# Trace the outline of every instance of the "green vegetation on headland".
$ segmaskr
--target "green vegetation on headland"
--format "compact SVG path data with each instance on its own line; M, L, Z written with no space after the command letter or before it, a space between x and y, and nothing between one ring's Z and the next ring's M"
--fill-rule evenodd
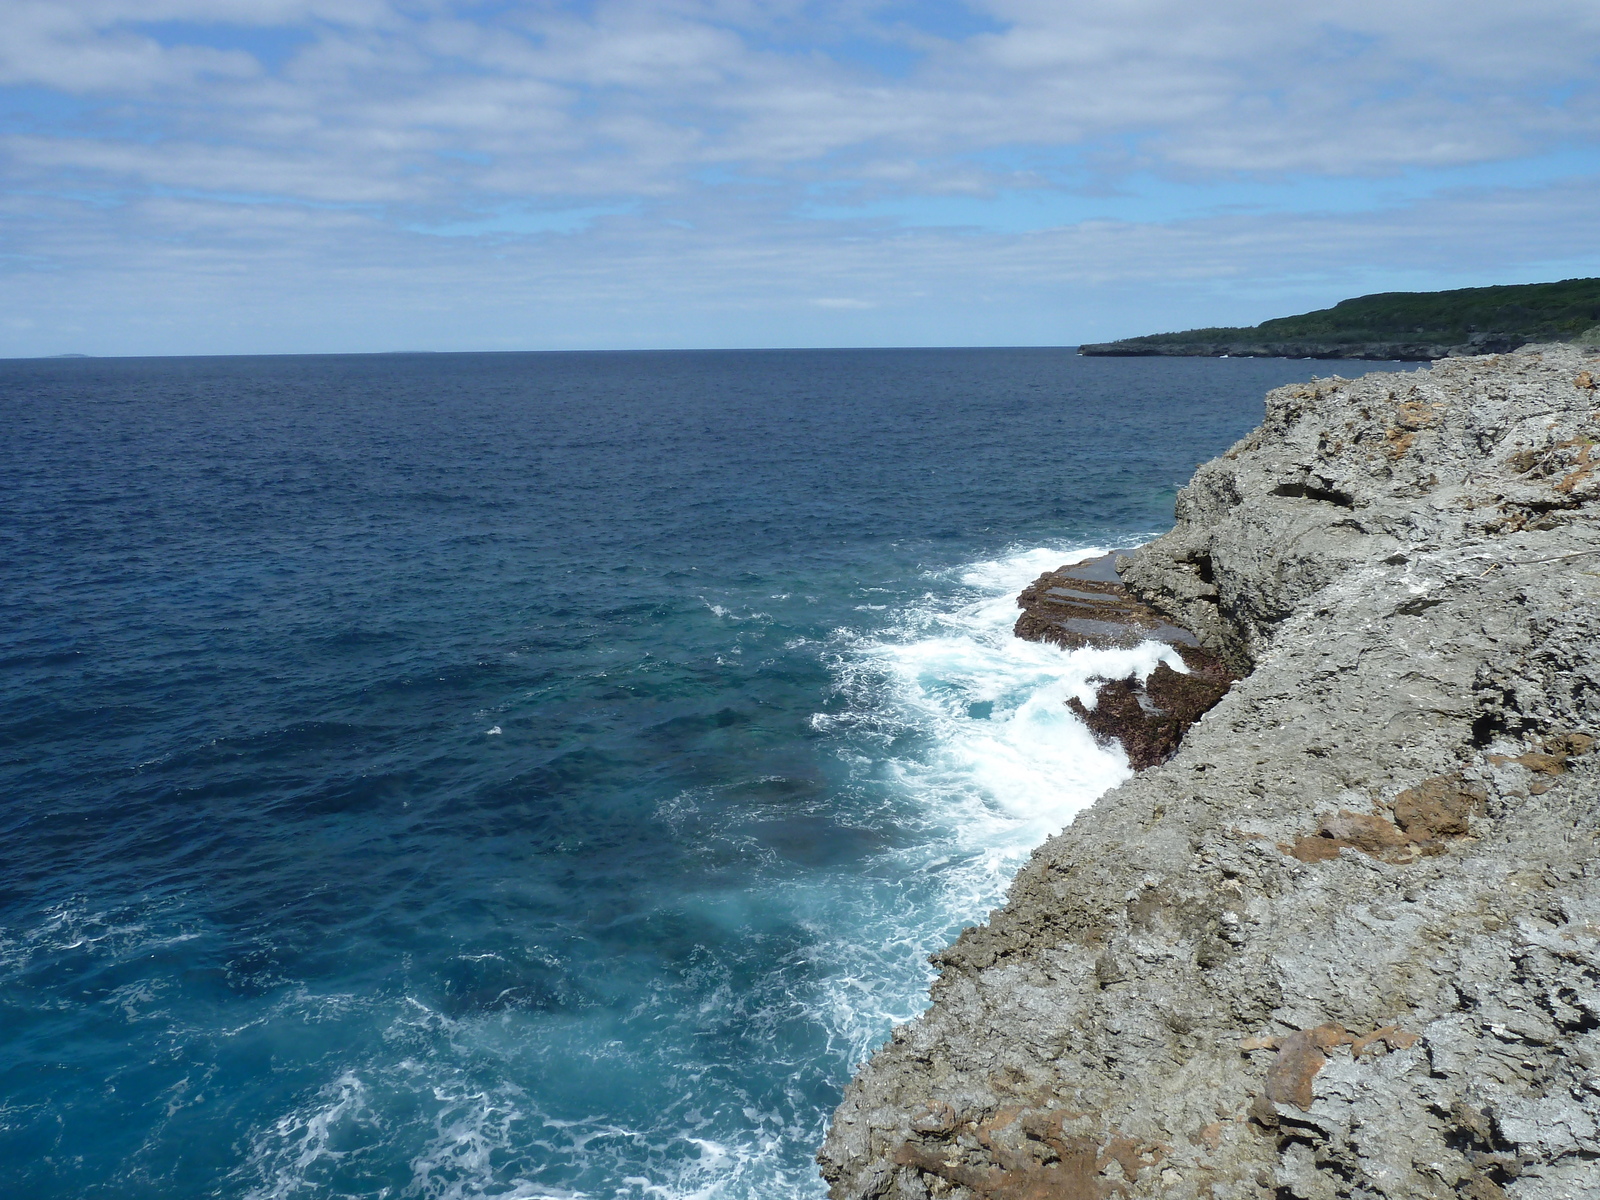
M1450 291L1381 293L1344 300L1328 309L1266 321L1254 327L1198 329L1081 346L1079 354L1114 356L1233 356L1343 358L1424 361L1453 356L1507 352L1530 342L1577 341L1600 343L1600 277L1548 283L1459 289Z

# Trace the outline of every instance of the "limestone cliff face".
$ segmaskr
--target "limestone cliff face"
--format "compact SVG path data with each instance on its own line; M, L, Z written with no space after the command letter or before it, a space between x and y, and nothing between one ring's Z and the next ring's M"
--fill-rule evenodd
M944 952L930 1010L896 1032L850 1086L818 1158L835 1198L1029 1200L1437 1198L1560 1200L1600 1195L1600 759L1591 750L1600 727L1600 360L1570 346L1541 346L1498 357L1453 359L1414 374L1325 379L1272 392L1264 426L1199 472L1180 496L1176 528L1123 564L1123 582L1248 674L1189 732L1176 756L1109 793L1032 856L1002 908Z

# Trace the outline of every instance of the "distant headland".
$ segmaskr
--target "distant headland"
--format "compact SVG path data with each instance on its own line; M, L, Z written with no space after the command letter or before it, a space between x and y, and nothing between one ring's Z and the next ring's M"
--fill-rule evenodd
M1576 341L1600 343L1600 278L1581 278L1549 283L1482 287L1433 292L1389 292L1343 300L1331 308L1270 320L1248 328L1217 327L1143 336L1078 347L1080 354L1094 356L1213 356L1426 361L1468 355L1508 352L1533 342Z

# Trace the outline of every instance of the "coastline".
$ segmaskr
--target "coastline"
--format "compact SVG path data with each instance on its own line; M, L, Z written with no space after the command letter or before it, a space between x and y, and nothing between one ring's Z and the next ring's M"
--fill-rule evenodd
M1191 728L1173 757L1113 789L1032 854L1002 907L940 954L930 1009L895 1032L850 1085L818 1157L833 1198L1190 1198L1470 1197L1563 1200L1595 1187L1600 1131L1600 882L1593 860L1600 773L1600 534L1590 513L1600 494L1595 356L1566 344L1450 361L1413 374L1318 380L1272 391L1263 426L1198 472L1179 497L1176 527L1120 565L1123 584L1245 676Z
M1528 343L1524 339L1496 335L1459 345L1413 342L1330 343L1322 342L1144 342L1132 340L1085 344L1078 347L1079 354L1088 357L1249 357L1330 360L1397 361L1425 363L1447 358L1509 353Z

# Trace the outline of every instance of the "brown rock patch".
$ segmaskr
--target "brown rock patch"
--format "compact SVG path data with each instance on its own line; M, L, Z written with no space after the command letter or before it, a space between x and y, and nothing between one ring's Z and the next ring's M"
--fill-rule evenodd
M1186 730L1221 699L1236 678L1217 657L1195 647L1180 646L1176 648L1190 672L1186 674L1174 670L1165 663L1159 664L1142 685L1133 676L1100 684L1092 710L1073 697L1067 705L1101 741L1120 741L1135 770L1166 762L1176 751Z
M1362 814L1345 810L1320 816L1317 834L1298 837L1292 845L1280 843L1279 849L1306 864L1331 860L1348 847L1395 864L1410 863L1421 857L1444 853L1442 839L1466 836L1470 831L1470 816L1483 810L1487 794L1479 785L1467 783L1459 773L1434 777L1400 793L1394 803L1394 822L1379 814Z
M1292 845L1280 845L1280 849L1302 862L1313 863L1336 859L1342 849L1349 848L1395 863L1412 861L1421 854L1436 854L1443 850L1435 843L1413 839L1382 816L1340 810L1337 814L1326 814L1320 819L1317 834L1298 837Z
M1291 1104L1307 1112L1313 1101L1313 1079L1328 1061L1325 1051L1352 1039L1343 1026L1336 1023L1327 1023L1308 1030L1295 1031L1283 1040L1276 1059L1268 1070L1265 1095L1275 1103Z
M1142 1171L1159 1163L1164 1147L1126 1137L1114 1130L1100 1138L1064 1132L1065 1122L1078 1114L1006 1107L985 1121L964 1120L950 1130L950 1141L939 1145L907 1141L895 1152L894 1163L967 1188L984 1200L1105 1200L1130 1194L1130 1185ZM956 1145L961 1134L971 1134L985 1152L979 1157Z
M1352 1056L1358 1057L1375 1046L1381 1044L1392 1050L1404 1049L1414 1045L1420 1040L1419 1035L1401 1029L1397 1026L1390 1025L1381 1027L1369 1034L1354 1039L1351 1045Z
M1338 1046L1349 1045L1356 1058L1380 1043L1392 1050L1408 1048L1420 1040L1419 1036L1393 1025L1384 1026L1358 1038L1337 1022L1329 1022L1310 1029L1296 1031L1282 1038L1263 1036L1244 1039L1240 1051L1277 1048L1278 1052L1267 1073L1265 1091L1251 1107L1252 1118L1259 1124L1273 1127L1279 1122L1272 1104L1289 1104L1308 1112L1314 1100L1314 1079L1328 1060L1328 1052Z
M1496 765L1515 763L1537 773L1553 776L1564 774L1567 769L1566 763L1569 759L1590 753L1595 747L1595 738L1581 733L1561 731L1550 735L1540 741L1537 748L1516 756L1490 754L1486 756L1489 762Z
M1013 630L1016 636L1072 649L1088 646L1134 646L1147 639L1163 640L1178 650L1188 674L1161 663L1142 684L1134 676L1107 681L1099 687L1093 709L1073 698L1067 704L1102 742L1120 741L1136 770L1158 764L1173 756L1187 728L1222 697L1237 677L1216 656L1199 647L1194 636L1135 598L1117 581L1111 555L1044 573L1018 596L1022 611Z
M1431 840L1443 837L1459 837L1469 833L1469 816L1483 810L1487 796L1482 786L1466 783L1461 776L1453 774L1428 779L1415 787L1401 792L1394 801L1395 820L1408 838L1415 840Z

